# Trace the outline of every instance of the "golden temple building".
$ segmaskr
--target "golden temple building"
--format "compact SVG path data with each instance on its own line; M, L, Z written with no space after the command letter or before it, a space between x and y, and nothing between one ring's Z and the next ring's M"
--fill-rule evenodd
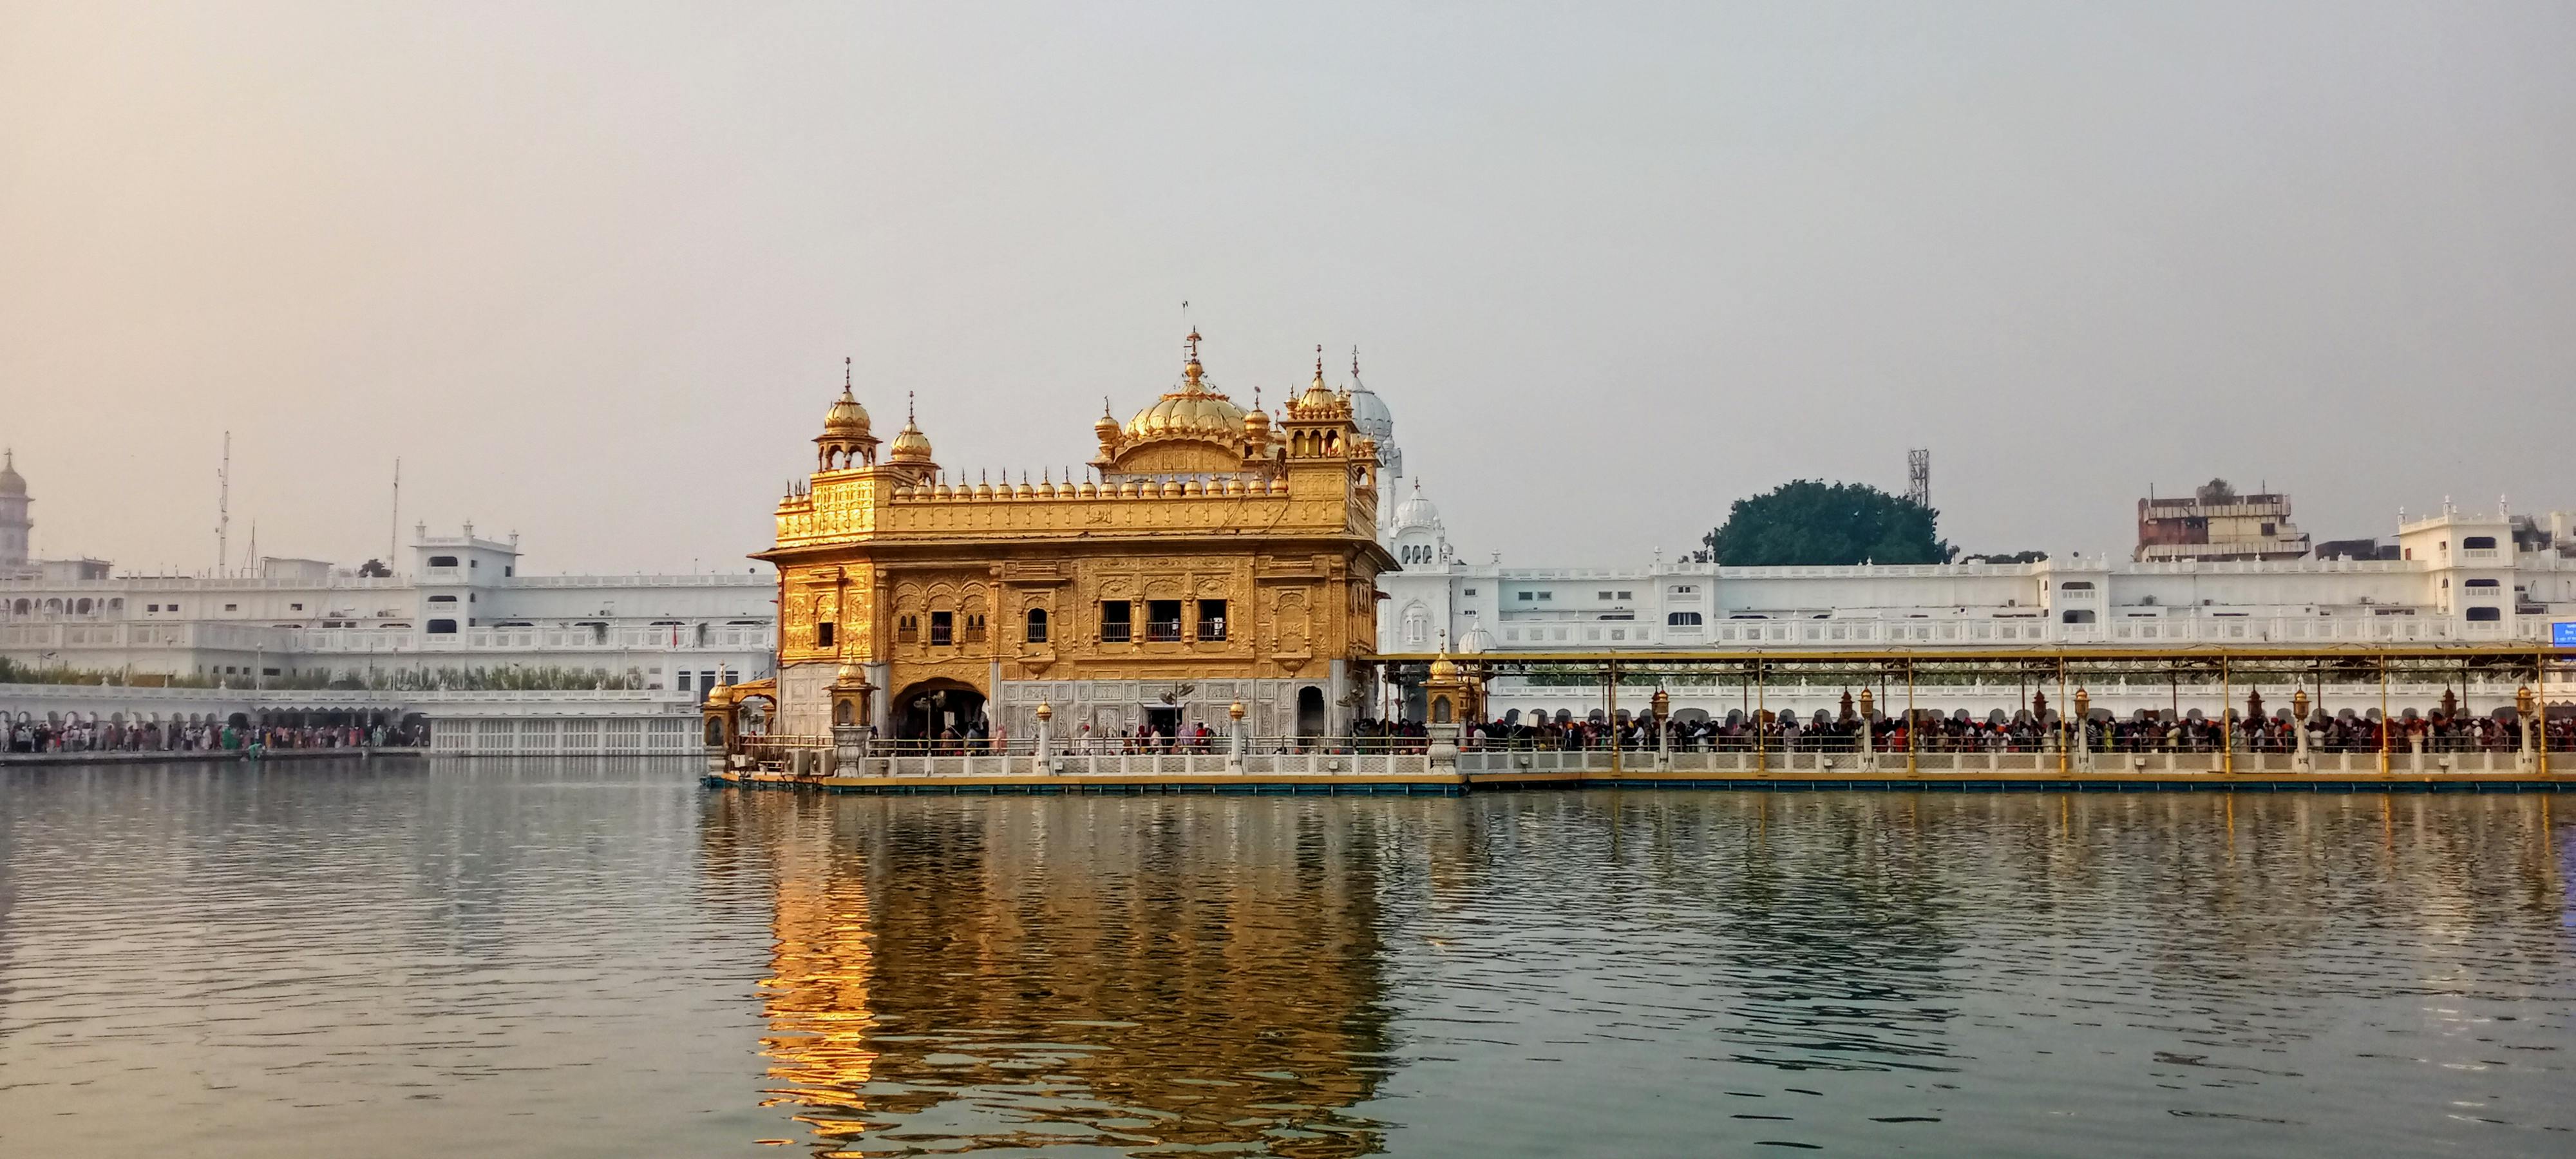
M1239 406L1208 381L1193 330L1177 384L1122 424L1106 411L1095 425L1094 477L1082 481L965 479L940 470L930 440L913 419L885 445L848 384L827 411L812 472L777 505L777 545L755 557L776 565L780 587L775 733L819 737L837 725L873 724L880 738L936 738L984 724L992 733L1032 736L1041 703L1065 741L1154 729L1224 728L1230 706L1241 702L1255 736L1335 736L1368 711L1369 680L1359 669L1375 648L1377 576L1396 565L1376 538L1377 448L1354 424L1350 394L1327 387L1319 358L1312 383L1279 416Z

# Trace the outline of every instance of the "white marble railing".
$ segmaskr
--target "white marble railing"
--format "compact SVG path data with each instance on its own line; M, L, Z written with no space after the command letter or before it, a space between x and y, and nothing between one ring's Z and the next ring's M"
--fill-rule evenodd
M1030 753L929 756L925 755L875 756L831 768L832 775L923 778L1012 777L1041 776L1074 780L1088 777L1129 779L1158 776L1330 777L1337 776L1424 776L1430 772L1428 757L1417 753L1257 753L1244 757L1239 770L1222 750L1184 752L1057 755L1042 761Z

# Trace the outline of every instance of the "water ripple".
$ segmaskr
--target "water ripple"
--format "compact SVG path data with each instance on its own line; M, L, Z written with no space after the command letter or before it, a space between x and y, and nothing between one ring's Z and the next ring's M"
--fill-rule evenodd
M683 763L558 762L14 771L0 781L0 1153L81 1155L164 1149L210 1155L918 1154L1665 1154L1754 1149L1980 1154L2567 1152L2576 967L2566 834L2550 797L1951 796L1612 792L1439 799L885 799L703 791Z

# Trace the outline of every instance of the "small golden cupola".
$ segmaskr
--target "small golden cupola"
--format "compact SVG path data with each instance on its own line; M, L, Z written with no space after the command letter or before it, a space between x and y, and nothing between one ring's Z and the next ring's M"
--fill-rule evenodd
M814 440L818 447L817 472L845 470L873 463L879 442L872 434L869 415L852 393L850 360L845 357L845 379L843 393L829 407L821 434Z
M1252 449L1257 450L1267 445L1271 429L1271 418L1259 403L1259 391L1256 386L1253 407L1247 413L1244 420L1245 436Z
M888 463L925 470L935 467L932 444L916 423L912 392L907 392L907 423L888 446Z
M1326 385L1321 346L1317 346L1318 351L1314 376L1306 390L1291 403L1292 412L1322 416L1344 401Z
M1096 462L1106 464L1114 460L1121 438L1121 427L1111 411L1110 400L1104 395L1102 414L1093 427L1099 444L1099 454Z

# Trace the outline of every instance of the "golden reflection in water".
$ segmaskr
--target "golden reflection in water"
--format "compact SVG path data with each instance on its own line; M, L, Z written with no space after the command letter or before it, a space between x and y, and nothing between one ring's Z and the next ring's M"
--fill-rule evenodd
M710 799L709 860L771 874L775 939L771 975L763 984L772 1102L809 1125L821 1155L858 1155L1075 1144L1121 1152L1161 1146L1325 1158L1378 1151L1379 1127L1346 1111L1375 1095L1386 1047L1377 905L1382 850L1399 842L1326 801L1301 809L1222 799L1061 799L1037 803L720 793Z

